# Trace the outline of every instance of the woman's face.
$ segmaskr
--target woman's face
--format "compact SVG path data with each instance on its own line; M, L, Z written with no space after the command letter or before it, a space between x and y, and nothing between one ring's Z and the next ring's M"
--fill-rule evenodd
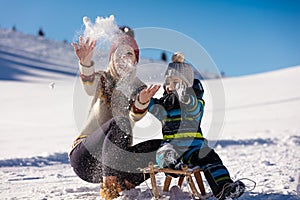
M124 77L127 74L131 74L131 73L136 71L136 64L137 62L135 54L134 49L128 45L122 45L118 47L114 53L113 57L113 61L115 66L116 71L120 77Z

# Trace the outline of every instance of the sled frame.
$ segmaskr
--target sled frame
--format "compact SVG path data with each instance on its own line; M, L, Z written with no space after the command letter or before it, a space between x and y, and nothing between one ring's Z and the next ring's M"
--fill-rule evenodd
M155 199L157 199L161 196L160 194L157 186L155 174L161 172L169 174L174 174L179 175L178 186L181 188L185 177L188 183L192 193L195 198L203 200L206 199L211 196L210 194L206 194L206 193L201 174L201 170L199 167L193 168L191 169L186 166L184 166L182 170L175 170L168 168L157 168L159 167L153 165L153 163L149 163L148 167L142 169L144 174L149 174L150 176L151 183L153 195L154 195ZM165 192L169 191L170 184L173 177L169 175L167 175L164 182L163 191ZM200 190L200 194L197 190L192 176L193 174Z

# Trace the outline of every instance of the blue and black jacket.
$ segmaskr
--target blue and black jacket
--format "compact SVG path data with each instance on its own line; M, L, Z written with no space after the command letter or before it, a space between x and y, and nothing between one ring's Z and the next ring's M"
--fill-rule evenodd
M163 97L159 99L152 98L149 105L148 110L151 113L158 119L161 121L162 125L163 143L171 143L180 156L180 157L185 163L189 164L189 161L192 154L201 148L205 141L200 127L205 105L202 95L200 96L196 94L194 88L187 88L187 94L190 98L189 104L185 104L178 101L177 95L173 93L171 94L164 93Z

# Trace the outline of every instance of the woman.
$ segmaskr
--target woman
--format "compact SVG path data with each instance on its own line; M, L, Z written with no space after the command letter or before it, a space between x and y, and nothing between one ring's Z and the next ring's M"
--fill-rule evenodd
M136 77L136 68L139 58L139 49L137 44L133 37L125 34L120 34L111 46L109 58L109 65L107 70L95 72L94 63L92 59L94 51L96 45L96 41L84 40L81 36L78 43L73 43L74 51L79 59L80 77L85 92L94 97L86 124L75 141L70 152L70 157L71 165L78 176L83 180L94 183L102 183L101 196L106 199L111 199L117 197L119 192L123 190L132 188L144 181L143 174L137 171L137 167L143 167L147 166L149 162L155 162L155 152L161 144L161 140L151 140L132 146L132 127L134 122L142 118L147 113L147 105L136 103L137 96L142 100L151 98L158 90L160 86L156 85L147 87L141 80ZM137 104L133 109L132 104Z

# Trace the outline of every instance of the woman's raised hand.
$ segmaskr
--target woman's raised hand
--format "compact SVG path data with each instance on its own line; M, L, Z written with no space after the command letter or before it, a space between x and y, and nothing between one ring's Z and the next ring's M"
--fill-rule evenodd
M85 66L91 66L92 64L92 58L95 46L96 46L96 40L94 40L90 42L90 38L86 38L88 39L85 41L84 41L82 36L80 36L79 40L79 44L75 43L72 43L73 48L75 53L79 59L80 63L81 64Z
M150 86L142 90L139 95L139 102L143 104L144 104L150 101L150 100L156 93L159 90L160 86L161 85L155 85L151 84Z

